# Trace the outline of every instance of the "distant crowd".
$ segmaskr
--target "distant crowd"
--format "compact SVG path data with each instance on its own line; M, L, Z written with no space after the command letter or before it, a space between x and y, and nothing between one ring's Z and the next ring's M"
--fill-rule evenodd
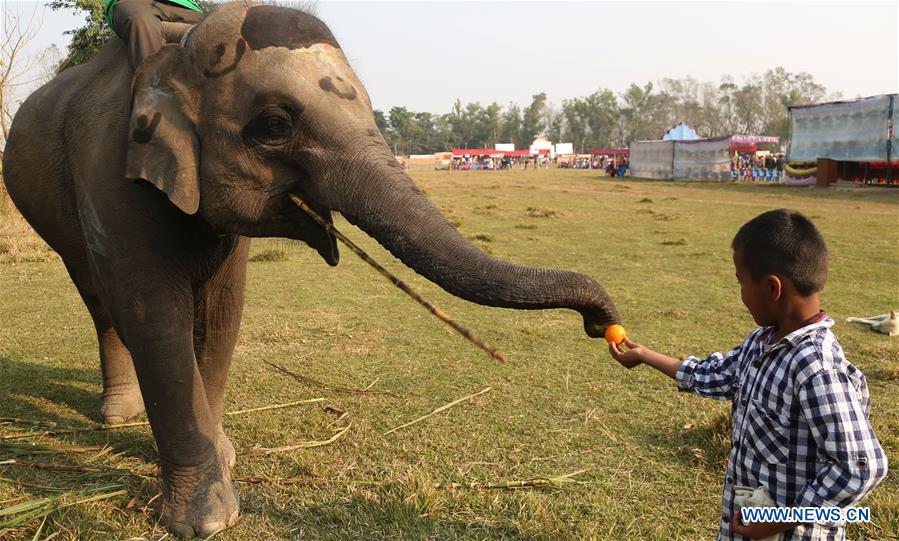
M604 156L595 156L591 159L587 158L563 159L558 160L558 168L585 169L591 169L604 171L608 175L613 177L618 176L624 176L627 172L629 168L629 162L627 158L611 158Z
M768 154L764 156L760 156L754 153L735 153L731 160L731 176L732 180L771 182L783 180L784 176L785 160L783 154Z
M588 158L557 158L553 160L546 156L514 157L493 158L488 156L474 157L454 157L451 163L451 169L463 171L476 170L506 170L516 168L525 170L539 168L548 169L553 164L560 169L590 169L603 171L610 176L623 176L628 173L629 163L627 158L612 159L604 156L595 158L592 161Z

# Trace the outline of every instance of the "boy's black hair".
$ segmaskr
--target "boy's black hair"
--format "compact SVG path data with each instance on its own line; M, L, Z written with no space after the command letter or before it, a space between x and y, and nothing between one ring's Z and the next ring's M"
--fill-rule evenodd
M823 237L815 225L806 217L797 211L786 209L779 209L766 212L754 218L742 226L732 241L732 250L741 252L743 265L755 281L768 274L778 274L791 280L801 295L808 296L822 290L827 279L828 263L828 250Z

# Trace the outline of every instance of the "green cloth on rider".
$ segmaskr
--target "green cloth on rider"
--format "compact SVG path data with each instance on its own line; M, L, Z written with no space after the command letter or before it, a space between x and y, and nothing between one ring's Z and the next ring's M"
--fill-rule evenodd
M198 3L193 0L166 0L168 3L190 9L202 13L202 10ZM114 29L114 25L112 11L112 7L120 0L103 0L104 4L106 20L110 27Z

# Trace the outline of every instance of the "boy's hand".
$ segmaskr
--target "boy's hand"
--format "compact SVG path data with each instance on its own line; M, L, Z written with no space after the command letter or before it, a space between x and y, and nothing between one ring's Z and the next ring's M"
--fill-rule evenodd
M682 361L659 353L640 345L625 337L622 343L628 348L626 349L619 344L609 343L609 352L620 364L629 369L633 368L644 363L660 371L675 380L677 372L682 363Z
M799 524L792 523L764 522L756 522L748 525L744 525L741 520L741 515L739 511L732 516L731 525L733 532L751 539L764 539L786 531L797 526Z
M645 362L650 350L636 343L625 337L622 343L629 349L624 349L621 345L610 342L608 345L610 353L618 362L627 368L631 369Z

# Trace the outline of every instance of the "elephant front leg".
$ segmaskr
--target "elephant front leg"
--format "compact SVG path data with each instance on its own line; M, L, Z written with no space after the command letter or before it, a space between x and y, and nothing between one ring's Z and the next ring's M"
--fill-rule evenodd
M218 431L217 448L225 463L232 469L236 462L236 453L222 426L223 400L227 377L240 326L243 308L246 277L247 254L251 239L239 237L231 237L221 241L220 246L224 259L214 272L194 291L194 346L198 365L203 381L209 406Z
M235 524L239 515L238 496L232 485L229 466L218 450L219 427L209 406L203 382L195 359L189 321L180 326L169 320L154 327L159 331L138 339L127 335L147 412L159 452L163 488L160 509L160 520L173 533L182 537L205 536ZM145 325L140 330L145 333L152 327Z

